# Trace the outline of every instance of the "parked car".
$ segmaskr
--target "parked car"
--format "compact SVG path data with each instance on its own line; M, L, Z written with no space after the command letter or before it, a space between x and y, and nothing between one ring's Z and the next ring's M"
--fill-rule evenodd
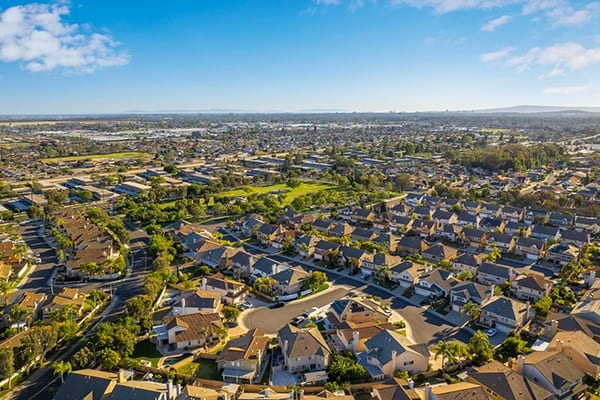
M274 304L269 307L271 309L275 309L283 307L286 304L282 302L279 302Z
M489 328L486 332L488 337L492 337L497 333L497 329L493 328Z

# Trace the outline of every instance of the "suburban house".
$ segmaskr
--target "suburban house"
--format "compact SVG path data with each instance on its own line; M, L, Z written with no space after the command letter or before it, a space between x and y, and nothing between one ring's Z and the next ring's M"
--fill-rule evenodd
M224 382L247 383L251 384L260 379L260 376L266 366L268 346L270 340L261 329L252 329L242 336L228 342L222 352L218 355L216 360L218 369L221 370Z
M509 253L513 251L515 247L516 243L516 238L509 234L491 232L487 237L486 249L491 250L495 247L502 253Z
M450 303L453 311L457 312L461 312L464 305L470 302L480 305L489 300L493 295L494 287L483 285L473 282L466 281L456 284L450 291Z
M549 241L559 240L561 236L560 229L556 227L552 227L541 225L535 225L532 230L531 235L532 238Z
M554 226L558 227L562 229L568 229L573 226L575 221L575 216L561 213L550 213L549 218L549 223Z
M231 268L234 273L239 273L240 276L244 276L249 277L252 273L252 267L256 261L256 256L248 253L242 250L240 250L231 257L230 262Z
M565 230L561 232L561 243L574 245L581 248L589 244L590 240L589 234L585 232L580 232L573 230Z
M106 400L137 399L169 400L169 396L174 396L178 393L168 393L168 384L146 381L131 381L118 382Z
M481 218L499 218L502 214L502 207L498 205L486 203L485 203L480 206L479 214Z
M223 326L220 316L216 313L196 313L192 314L165 317L164 324L152 328L157 334L157 347L162 348L166 348L170 351L177 350L185 350L212 344L219 341L219 331Z
M497 361L492 362L479 367L475 367L467 373L467 381L481 385L486 391L489 398L495 400L549 400L553 398L553 393L545 389L536 383L501 363Z
M429 238L433 236L436 230L437 226L437 222L429 220L418 219L414 221L412 228L412 232L424 239Z
M479 228L480 218L479 216L473 214L467 213L460 213L457 218L456 224L460 226L467 227L471 227L469 228L475 229Z
M61 310L67 306L72 308L79 317L82 315L86 297L85 293L81 292L76 288L65 287L58 294L53 296L48 304L43 307L43 316L44 320L49 320L52 314Z
M527 275L521 275L515 278L511 283L511 291L516 298L534 303L542 297L548 295L552 287L552 282L546 279L543 275L535 273L531 273Z
M443 261L451 261L457 257L458 251L453 248L440 243L433 245L422 252L423 259L432 263L439 263Z
M565 265L571 262L579 259L580 253L581 248L571 244L555 244L549 247L546 252L545 260L555 265L560 267Z
M420 276L427 272L427 268L424 265L412 262L413 261L405 261L390 268L391 275L390 279L398 283L402 287L410 287L416 284L419 280Z
M517 370L520 374L536 383L545 389L553 393L556 399L579 399L581 395L585 393L586 386L582 383L584 373L578 368L563 354L559 352L545 351L534 352L525 356L521 355L518 356L516 366Z
M328 236L336 238L349 238L354 230L352 226L345 222L337 222L339 223L334 223L334 225L330 228L328 232Z
M400 370L404 370L413 373L422 372L428 370L430 354L426 344L413 344L404 336L392 330L383 330L364 343L366 350L358 355L358 363L365 368L373 380L381 380L392 377L395 371Z
M482 306L479 321L482 325L495 328L502 332L506 333L510 331L519 329L529 320L529 306L519 301L503 296L498 296L493 298Z
M471 273L475 276L480 265L484 257L481 254L463 253L453 260L452 261L452 268L454 272L458 274L464 271L467 271Z
M271 278L275 281L274 286L280 296L284 296L299 293L302 289L303 281L311 275L303 268L299 266L283 270L271 276Z
M458 282L453 276L451 272L440 268L436 268L420 276L418 283L415 286L415 293L419 295L437 298L447 297L450 293L450 291Z
M224 279L223 277L216 275L203 277L200 282L200 288L204 291L217 292L221 297L221 302L225 304L232 305L238 304L242 302L247 292L247 289L245 285L234 280L228 279Z
M92 369L83 369L70 372L65 378L65 381L54 395L53 400L72 400L76 399L93 400L103 400L107 399L109 394L113 391L115 386L120 381L120 375L116 373L103 371Z
M545 252L546 242L542 240L533 238L534 237L527 238L523 237L519 237L516 244L515 249L515 254L524 256L525 258L536 261L544 256Z
M478 215L480 211L481 207L481 204L476 202L470 201L464 201L462 205L462 210L466 212L468 214L474 215Z
M411 230L415 220L407 216L395 215L390 222L390 232L397 232L406 233Z
M261 257L256 260L251 269L253 278L263 277L270 276L276 274L281 271L289 268L289 266L278 262L270 258L266 257Z
M477 281L483 284L490 285L492 284L500 286L506 282L510 282L515 277L515 273L511 267L483 261L477 270Z
M361 272L369 275L381 268L385 267L390 268L394 266L399 264L402 260L400 257L386 254L384 253L375 253L373 254L369 254L363 259L362 263Z
M586 232L592 234L598 234L600 231L600 219L592 218L578 217L575 222L575 230L582 232Z
M336 351L352 351L355 355L366 350L364 343L384 329L393 329L393 324L389 323L383 323L379 324L371 323L356 324L346 322L336 329L335 335L332 338L332 343Z
M284 227L280 225L275 225L266 223L261 226L256 233L256 236L260 243L265 246L271 246L275 248L282 248L285 239L288 231Z
M366 299L348 298L336 300L331 303L330 309L327 315L326 324L330 326L336 326L341 323L347 322L357 324L369 323L370 324L380 324L388 322L389 316L381 308L378 304L371 300Z
M464 228L459 238L460 242L467 247L471 247L476 249L480 249L484 247L486 243L487 237L487 232L478 229L470 228Z
M561 352L579 369L595 379L600 379L600 342L587 335L582 331L577 330L575 331L564 331L556 333L547 350Z
M423 251L429 247L428 242L423 240L419 237L413 236L404 236L398 241L397 248L397 252L400 254L419 254Z
M21 308L30 312L33 320L34 321L40 318L41 316L42 305L47 298L46 294L44 293L25 292L25 293L19 302Z
M503 206L501 213L501 218L508 222L518 223L524 219L525 213L525 209L511 206Z
M319 240L316 236L308 235L303 235L295 239L293 243L294 251L300 255L305 258L312 256L315 250L315 246Z
M203 290L199 289L199 290L184 292L178 301L174 303L170 312L171 315L183 315L192 314L200 312L213 313L219 312L221 303L221 295L216 292Z
M339 250L340 246L338 243L336 243L324 240L320 240L315 244L313 256L315 260L320 260L327 261L330 252L337 251Z
M289 373L326 370L329 365L331 351L324 338L316 327L310 328L298 328L288 324L279 330L278 337L284 359L284 365Z

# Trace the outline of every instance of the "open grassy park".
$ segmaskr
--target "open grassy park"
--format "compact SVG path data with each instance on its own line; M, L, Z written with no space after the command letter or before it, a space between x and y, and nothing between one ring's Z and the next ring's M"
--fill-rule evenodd
M119 152L117 153L95 154L80 155L74 156L58 157L48 158L42 159L43 162L48 163L71 162L75 161L88 160L115 159L141 158L149 157L149 154L140 152Z
M224 192L221 194L226 197L245 197L254 194L261 194L270 193L282 195L284 205L289 205L295 199L301 196L311 193L316 193L325 190L330 190L336 188L337 186L329 183L314 181L302 181L299 186L292 188L288 187L285 183L282 183L265 186L248 186L241 188Z

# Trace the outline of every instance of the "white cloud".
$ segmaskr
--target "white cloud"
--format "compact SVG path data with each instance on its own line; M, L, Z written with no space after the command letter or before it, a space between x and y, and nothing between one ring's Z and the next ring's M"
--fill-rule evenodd
M493 32L499 27L506 24L510 21L511 17L508 15L503 15L499 17L491 20L485 23L481 28L482 31L487 32Z
M586 48L575 42L567 42L543 48L536 47L531 49L526 53L522 55L509 58L506 62L507 66L516 68L520 72L528 69L534 66L549 67L556 71L555 75L562 73L566 70L579 70L595 64L600 63L600 47L596 48Z
M323 5L327 6L334 5L338 5L340 4L340 0L314 0L317 5Z
M600 9L600 3L592 2L581 9L577 10L567 5L558 6L548 11L547 14L548 18L556 25L568 26L581 25L591 21L593 17L599 13Z
M564 5L564 0L529 0L524 3L523 9L523 14L527 15L560 7Z
M420 8L432 8L435 13L442 14L460 10L471 9L491 9L520 3L524 0L389 0L389 5L393 7L406 6L410 6Z
M543 94L548 95L568 95L581 93L587 91L589 87L583 86L566 86L562 87L550 87L543 90Z
M102 33L91 33L79 25L66 23L62 18L69 13L69 7L65 5L33 4L24 5L11 7L0 13L0 61L9 62L22 62L25 69L34 72L61 70L70 72L91 73L99 68L126 65L129 61L129 55L117 49L118 45L109 35Z
M512 52L516 49L513 47L505 47L505 48L492 52L482 54L480 58L484 62L492 62L504 59Z

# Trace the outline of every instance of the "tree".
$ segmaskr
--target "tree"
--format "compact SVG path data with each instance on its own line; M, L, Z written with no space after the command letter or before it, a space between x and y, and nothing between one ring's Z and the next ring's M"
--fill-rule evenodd
M6 280L2 280L0 283L0 293L2 294L4 301L5 305L8 305L9 298L10 294L14 288L12 283Z
M143 317L147 316L150 311L152 302L148 295L136 295L126 301L126 305L127 313L137 321L140 321Z
M444 341L440 340L437 345L433 348L435 356L435 360L437 357L441 355L441 361L442 369L444 368L446 359L450 359L453 356L452 347L449 342Z
M235 321L238 317L240 315L240 311L237 307L229 306L225 306L222 311L223 313L224 318L229 321Z
M54 375L60 375L61 381L61 383L64 383L64 376L65 374L69 374L72 370L72 366L70 362L66 361L57 361L52 364L53 372L54 370Z
M30 318L32 315L31 311L22 307L18 304L14 304L11 308L8 314L8 319L10 323L18 323L24 320L29 327L30 322Z
M9 347L4 348L0 349L0 379L9 379L8 384L9 391L11 388L11 383L12 379L10 379L15 371L15 367L14 352L13 348Z
M303 280L302 285L304 287L307 289L311 289L312 291L316 291L323 284L327 281L327 276L324 272L318 271L313 271L310 275Z
M63 323L58 325L57 330L58 336L64 340L69 340L74 338L79 330L79 328L78 324L74 321L67 321Z
M493 348L489 341L487 334L481 331L477 331L473 336L470 341L468 347L469 352L472 359L474 363L481 365L489 361L493 358Z
M478 320L481 313L481 309L479 305L469 300L460 310L461 314L465 315L469 315L471 321L475 321Z
M95 355L90 348L89 349L87 346L82 348L71 357L71 361L72 365L75 369L83 369L92 367L94 363L95 359Z
M534 304L534 308L537 315L541 317L546 317L549 313L550 310L553 303L552 298L549 296L543 296Z
M344 382L356 383L364 381L368 378L368 374L364 367L356 362L352 354L348 352L342 352L341 354L332 354L329 370L337 383Z
M119 353L109 348L105 348L99 351L99 360L101 368L108 371L116 367L119 363L121 358Z
M254 289L262 293L269 295L273 295L274 293L274 286L276 282L273 278L269 277L258 277L254 283Z

